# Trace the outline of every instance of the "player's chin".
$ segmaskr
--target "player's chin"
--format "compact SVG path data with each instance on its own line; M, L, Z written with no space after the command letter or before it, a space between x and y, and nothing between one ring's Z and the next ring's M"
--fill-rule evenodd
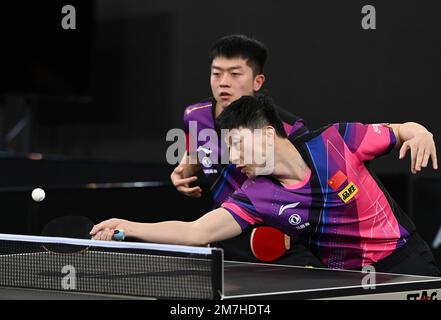
M227 107L230 103L218 99L217 102L217 106L223 109Z
M228 107L231 103L237 99L236 97L232 96L217 96L216 100L218 105L224 108Z

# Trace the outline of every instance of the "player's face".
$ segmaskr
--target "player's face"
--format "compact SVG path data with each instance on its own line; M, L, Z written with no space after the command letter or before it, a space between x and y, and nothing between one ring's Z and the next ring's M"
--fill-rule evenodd
M211 73L210 80L213 97L215 98L218 107L224 108L234 101L245 95L251 96L260 89L264 81L264 77L262 74L254 76L252 68L248 66L245 59L241 58L234 58L230 59L223 57L218 57L213 60L211 67Z
M274 139L273 130L266 128L253 130L244 128L235 129L231 130L228 139L228 143L230 150L230 161L235 164L238 169L248 177L252 179L259 175L264 175L271 174L274 168Z

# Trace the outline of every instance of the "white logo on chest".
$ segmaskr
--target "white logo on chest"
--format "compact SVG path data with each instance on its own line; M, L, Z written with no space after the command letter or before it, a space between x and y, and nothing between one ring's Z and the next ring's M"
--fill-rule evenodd
M294 208L299 205L300 202L295 202L297 203L293 203L285 205L280 207L278 215L282 215L285 210L292 208Z

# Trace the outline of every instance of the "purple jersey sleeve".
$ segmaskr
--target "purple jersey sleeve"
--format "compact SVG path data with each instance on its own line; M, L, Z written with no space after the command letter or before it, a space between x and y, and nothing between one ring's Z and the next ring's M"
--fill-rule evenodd
M196 151L197 146L195 144L191 144L190 141L197 141L197 137L191 137L190 122L194 121L196 123L200 124L199 128L200 127L205 127L211 124L209 117L212 104L208 101L203 102L188 106L185 110L183 119L184 121L184 126L183 126L185 134L186 140L186 149L187 153L191 153ZM208 110L208 112L205 111Z
M230 212L233 217L238 223L243 230L244 230L252 226L256 226L262 224L262 219L259 218L259 214L249 200L245 195L239 188L227 200L220 206Z

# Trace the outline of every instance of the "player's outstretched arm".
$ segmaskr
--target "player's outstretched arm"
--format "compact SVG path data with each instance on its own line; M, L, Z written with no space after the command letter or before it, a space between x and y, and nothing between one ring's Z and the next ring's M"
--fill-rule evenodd
M111 240L115 230L124 230L126 237L132 237L147 242L199 246L204 246L211 243L231 238L239 235L242 231L240 226L227 210L222 208L219 208L209 212L197 220L191 222L175 221L167 221L156 223L139 223L121 219L110 219L102 222L94 226L90 233L95 240Z
M403 160L408 150L410 150L411 160L411 172L414 174L420 171L428 165L429 160L431 158L433 169L438 170L437 161L436 148L432 133L427 130L426 128L419 124L414 122L407 122L402 124L390 124L390 126L393 130L397 141L396 147L400 148L399 158Z

